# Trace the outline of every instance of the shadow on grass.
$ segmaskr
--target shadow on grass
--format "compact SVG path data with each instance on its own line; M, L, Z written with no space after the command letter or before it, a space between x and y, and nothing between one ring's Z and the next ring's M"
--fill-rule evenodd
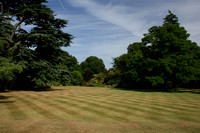
M196 90L193 89L191 90L180 90L175 92L180 93L187 93L200 94L200 89L194 89Z
M7 99L11 98L11 96L10 96L0 96L0 100L4 99L2 100Z
M0 104L3 103L14 103L16 101L9 101L8 99L12 97L10 96L0 96Z
M31 90L28 91L32 91L39 92L48 91L60 91L64 89L57 89L49 87L47 88L38 88Z
M166 90L168 91L161 89L144 89L130 88L114 88L112 89L119 90L130 91L145 92L158 92L173 93L187 93L200 94L200 89L186 89L180 88L182 89L178 89Z
M57 89L49 87L45 87L43 88L28 88L28 89L26 88L22 88L18 89L20 88L16 89L12 89L9 91L30 91L39 92L52 91L60 91L64 89Z
M0 101L0 104L7 103L14 103L16 101Z
M131 91L145 92L169 92L167 91L156 89L144 89L140 88L142 89L134 88L114 88L112 89L118 90Z

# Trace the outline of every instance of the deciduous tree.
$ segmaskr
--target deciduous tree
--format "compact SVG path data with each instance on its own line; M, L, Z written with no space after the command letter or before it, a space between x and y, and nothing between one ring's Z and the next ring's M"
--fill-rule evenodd
M144 35L142 42L129 45L127 54L124 54L119 57L114 59L114 66L121 71L121 85L126 87L149 88L157 88L167 90L172 88L183 87L199 87L200 75L200 47L195 43L188 39L189 35L185 29L185 28L180 26L178 19L173 13L169 11L169 13L164 19L163 26L154 26L150 28L148 33Z
M93 75L96 74L102 73L105 69L105 66L102 59L97 58L99 57L93 56L89 56L91 57L88 57L85 61L81 63L81 66L83 71L84 79L86 82L90 80L91 78L92 80Z

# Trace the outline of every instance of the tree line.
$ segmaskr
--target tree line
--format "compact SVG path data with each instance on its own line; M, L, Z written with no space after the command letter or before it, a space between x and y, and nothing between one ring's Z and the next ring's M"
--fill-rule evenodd
M184 27L182 27L178 21L178 17L169 11L168 15L164 19L162 26L155 26L151 27L141 40L141 42L135 42L127 47L127 53L113 59L113 68L106 70L102 59L94 56L90 56L86 60L79 64L76 58L67 52L62 50L61 47L66 47L70 46L73 36L61 30L68 24L66 20L55 18L54 12L46 6L47 0L24 0L6 1L2 0L0 10L0 90L13 89L36 89L45 88L54 85L77 85L98 86L107 85L126 88L137 89L152 89L168 91L170 89L183 87L190 88L196 88L200 87L200 48L197 44L188 39L190 35L187 32ZM31 30L27 30L24 26L32 26Z

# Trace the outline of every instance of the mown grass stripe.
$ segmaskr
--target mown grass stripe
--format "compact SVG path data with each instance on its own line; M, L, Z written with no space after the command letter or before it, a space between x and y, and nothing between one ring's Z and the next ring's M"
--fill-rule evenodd
M146 99L142 101L147 102L149 102L152 106L153 104L156 105L168 108L168 109L177 110L182 112L186 112L190 111L191 113L191 111L196 112L196 109L194 109L199 107L191 107L190 105L182 104L178 104L175 102L170 102L172 103L167 102L163 102L162 100L162 102L156 101L154 103L153 99L152 101Z
M185 115L190 115L189 114L191 113L188 111L191 111L191 109L187 110L184 110L186 108L180 107L182 108L174 108L173 107L173 111L169 111L168 109L168 112L175 114L175 113L179 113L180 111L181 110L182 110L185 112ZM187 116L186 117L184 116L185 117L181 116L180 117L178 116L177 115L178 118L188 120L193 121L193 117L192 119L187 117ZM161 107L155 107L151 106L148 108L153 109L157 109L159 111L163 108ZM153 100L148 100L149 103L152 104L151 101ZM167 111L165 110L161 110L165 112ZM172 108L172 107L167 106L169 107L167 108ZM149 98L144 98L147 99ZM183 116L183 113L181 113L182 114ZM139 101L141 101L140 99Z
M177 105L170 105L157 102L153 103L147 102L144 100L146 102L137 102L142 100L137 100L139 101L135 101L134 104L138 104L136 105L141 106L140 104L144 104L144 106L154 109L158 110L165 111L173 113L181 113L183 114L193 111L197 113L196 111L198 110L193 110L191 107L190 109L182 107L183 108L173 107Z
M178 96L178 99L177 96L172 95L174 94L168 94L168 96L167 95L163 95L162 93L162 97L164 101L165 99L166 103L168 101L170 103L174 103L174 101L178 102L182 102L182 98L181 100ZM143 95L142 99L141 99L142 98L138 96L135 98L140 98L142 101L143 98L144 100L146 96L149 95L151 96L152 100L148 99L150 100L151 103L151 101L155 102L158 101L157 96L160 96L158 92L158 94L152 94L147 92L147 94ZM107 95L112 98L116 97L116 99L119 97L123 96L123 98L126 97L126 100L130 98L133 99L131 98L136 97L129 94L128 96L125 92L124 94L122 93L123 94L118 93L120 94L113 96L115 95ZM186 103L187 98L185 98L186 99L183 99L187 106L187 101ZM190 102L189 105L190 106L194 103L192 102ZM196 105L199 106L199 104L195 104L196 107ZM170 100L168 97L170 95ZM105 96L106 98L106 95L102 95ZM158 99L161 100L162 100L162 99Z
M0 106L0 116L1 120L8 119L10 118L10 112L6 104L5 103L1 103Z
M108 107L111 105L109 105L104 106L103 104L103 106L97 103L96 103L85 101L85 98L84 100L80 99L74 99L74 97L66 97L60 96L59 98L59 96L56 98L67 100L71 99L69 100L73 101L77 101L78 103L82 103L83 104L84 103L88 105L89 106L93 106L103 108L107 108L109 110L115 110L115 108ZM125 113L126 114L131 112L126 112L125 110L125 112L122 110L117 110L118 113L118 111L121 112ZM49 98L49 96L44 96L47 98ZM41 97L43 97L42 95ZM80 97L79 95L78 97ZM76 96L75 98L77 98Z
M121 109L123 108L118 109L119 107L119 105L115 106L111 105L113 104L108 104L97 102L100 104L98 104L95 102L87 101L80 99L75 99L72 97L66 99L70 99L77 101L78 102L89 104L87 105L92 106L96 108L100 108L108 111L112 111L114 113L118 113L118 116L121 116L119 117L124 116L122 117L127 119L127 114L129 115L129 119L131 115L135 117L140 117L143 115L139 115L135 113L135 110L129 110L128 112L127 108L125 109ZM153 117L147 116L146 119L158 119L158 117ZM157 112L153 112L148 110L149 111L145 110L140 111L142 110L139 111L144 112L150 113L151 112L157 114ZM138 108L133 108L136 109ZM63 98L65 99L67 98Z
M97 109L99 108L90 107L92 106L87 106L83 107L85 106L80 106L80 104L85 104L83 103L77 102L79 103L70 100L66 101L66 99L64 100L55 100L58 102L72 106L77 108L81 110L80 111L82 110L87 111L91 113L95 113L94 114L104 118L105 119L118 120L116 121L121 120L126 122L130 121L126 118L122 117L108 114L107 112Z
M107 95L110 100L107 101L112 101L112 99L113 99L117 100L113 102L117 102L121 104L125 104L120 102L121 101L125 101L124 97L129 98L127 99L131 100L135 99L134 100L135 102L134 102L130 102L130 104L125 103L127 104L125 105L131 105L130 107L124 107L129 109L129 111L133 111L134 113L134 109L136 110L136 108L132 108L131 109L133 103L136 104L134 103L136 102L138 105L139 108L142 109L143 114L140 114L140 116L143 115L146 117L149 115L145 116L145 114L151 114L152 114L156 112L156 110L161 111L158 113L169 115L169 113L172 114L173 117L175 113L176 115L176 111L169 109L167 111L165 110L160 110L163 108L159 106L161 105L157 105L152 102L153 100L157 98L157 96L151 94L149 95L146 94L145 97L141 97L147 99L145 102L141 102L141 98L137 96L136 98L133 98L132 99L129 97L124 96L122 92L120 95L114 92L114 97L119 97L117 98L113 98L113 95ZM81 99L82 101L82 99L87 100L91 100L87 98L91 98L92 96L89 96L84 93L83 96L79 91L79 94L77 95L63 95L60 97L60 94L55 94L56 98L60 98L62 97L64 98L68 97L69 98L77 98L77 97ZM109 106L109 104L112 106L105 110L111 110L109 109L114 107L117 108L117 103L106 103L106 101L103 101L105 105L103 106ZM95 103L100 102L99 99L100 98L101 100L101 98L105 100L105 95L103 95L99 94L99 97L93 96L95 102ZM144 104L151 104L151 106L146 106L145 109L148 111L144 111L144 109L142 106ZM47 94L44 96L51 97L51 93L48 93L48 96ZM87 105L88 107L93 106L95 107L97 105ZM184 117L180 116L182 117L177 116L181 119L184 119ZM189 120L191 119L187 117L185 119ZM119 100L119 98L120 97L124 100ZM177 109L176 108L177 112L181 112ZM160 114L155 114L156 117L156 115L158 116ZM166 99L164 98L163 98L162 101ZM191 121L193 119L192 117ZM76 101L79 102L81 101ZM123 114L122 111L121 113ZM154 118L149 118L152 119ZM43 97L42 95L41 97ZM72 100L74 99L70 99ZM126 113L128 113L127 111ZM186 113L188 113L187 111ZM183 114L182 112L181 114ZM119 104L118 105L119 107ZM152 111L154 112L151 112Z
M16 96L17 98L18 99L22 102L24 103L35 111L42 115L43 116L48 119L63 119L58 116L52 113L51 114L51 110L46 111L48 110L46 110L42 107L41 107L35 103L34 104L34 100L31 101L30 99L29 101L27 97L24 98L18 95ZM22 93L21 95L23 95Z
M88 116L83 115L81 112L86 112L84 111L91 113L92 113L96 112L100 117L101 119L103 114L105 117L106 113L94 110L95 109L90 109L84 106L85 105L81 103L77 103L73 101L69 100L65 101L61 100L60 101L58 96L57 98L57 96L53 98L54 101L60 104L64 104L63 105L72 107L77 109L78 110L74 113L78 114L81 113L81 114L76 117L82 118L87 120L88 118ZM42 96L40 93L40 97L46 97L44 98L48 99L51 97L49 96ZM109 118L108 115L107 118Z
M134 110L145 112L151 113L155 113L159 115L161 115L161 114L160 112L156 112L149 110L147 110L149 109L144 107L140 108L142 106L133 106L133 105L132 103L128 103L120 101L114 100L108 100L110 101L103 99L103 100L100 98L83 97L81 98L86 99L93 101L99 102L107 105L108 106L112 105L111 106L111 107L114 106L118 108L120 107L121 109L121 107L125 109L129 109L133 111L133 110L136 111Z
M170 98L160 99L158 97L151 99L151 102L157 103L161 103L162 102L164 104L172 104L176 106L176 107L180 107L195 108L200 108L200 104L193 104L193 102L189 102L188 103L187 98L183 99L179 96L177 96L176 99L175 99L171 101L168 99Z
M81 99L79 97L81 97L81 96L76 97L76 96L74 97L66 97L60 96L59 98L59 96L56 98L67 100L71 99L73 102L74 100L81 103L89 104L87 105L92 106L104 108L109 108L107 109L111 110L115 108L111 108L107 106L103 106L99 104L92 102L84 101L86 100L84 99L85 100ZM116 110L119 111L123 112L123 110ZM131 112L124 112L126 114ZM50 96L46 96L44 97L48 97ZM75 98L79 98L77 99Z
M148 108L147 110L147 108L138 106L139 107L134 107L130 105L126 106L119 103L120 104L115 103L111 103L104 101L100 102L95 100L89 101L89 102L85 100L87 98L84 98L84 101L83 101L79 99L78 101L86 103L95 107L103 108L103 109L111 111L114 113L118 113L119 115L124 117L130 120L131 120L131 118L139 117L142 118L150 120L159 120L160 118L156 116L161 115L163 115L159 112L157 112L152 110ZM149 115L144 115L147 114L151 114L149 113L153 114L151 116ZM96 104L97 101L100 104Z
M154 100L148 100L150 97L149 98L147 97L143 99L137 98L137 99L135 98L130 100L120 99L120 97L116 98L118 100L129 102L136 103L140 102L138 103L142 104L144 104L142 103L146 104L148 103L149 105L156 104L161 104L159 105L165 106L165 104L168 105L169 103L163 102L162 101L162 105L161 102L161 101L156 100L152 101ZM177 104L173 102L174 103L170 103L172 105L166 107L171 108L177 110L185 111L189 110L190 111L194 111L195 113L196 109L192 110L193 109L190 105L187 105L191 108L189 108L184 105L181 106L181 105L178 106ZM106 99L108 100L106 101L109 101L113 99L115 99L115 98L110 97ZM198 108L199 107L195 107L193 108Z
M156 108L159 112L161 109L162 108L155 107L151 107L153 106L149 107L149 109L147 111L143 109L145 108L143 106L141 111L141 108L140 111L144 113L141 115L145 116L145 114L150 114L148 113L156 114L154 113L158 114L154 111L151 110ZM146 115L146 118L153 119L159 119L151 116L150 116ZM176 112L172 111L167 111L174 114ZM166 114L166 110L164 110L164 114ZM133 109L137 110L139 106L136 108ZM66 98L65 96L64 98ZM154 116L156 116L155 114ZM60 96L60 98L61 98L61 97ZM83 97L83 99L84 99L84 98ZM79 102L80 102L80 101L79 100ZM111 103L111 105L112 105L112 104ZM134 112L134 111L133 110L133 112ZM127 113L128 113L128 112L127 111ZM129 113L130 113L130 112L129 111ZM162 113L163 113L163 112L162 111ZM186 117L186 119L187 119L187 118ZM188 118L188 120L189 120L189 119Z
M75 107L79 108L81 110L90 111L88 112L94 113L101 116L102 117L110 118L116 120L120 120L118 119L122 120L126 120L127 122L127 119L119 116L111 116L103 111L101 111L95 108L96 109L91 109L94 107L87 106L89 107L84 107L79 104L85 104L82 102L77 102L79 101L73 102L75 101L74 99L68 100L70 99L68 96L69 99L64 99L64 101L62 100L56 100L57 102L61 102L61 103L69 105ZM60 97L55 97L58 98L60 99Z
M90 106L94 106L95 107L104 109L117 112L118 113L123 113L125 114L132 113L124 110L123 110L113 107L110 106L104 103L96 102L94 101L96 100L90 101L88 101L88 100L76 97L71 97L66 99L76 100L75 101L87 104Z
M15 102L11 103L5 103L6 107L7 107L9 112L10 112L10 116L15 120L24 120L30 118L23 112L26 110L22 110L16 105L17 103L18 102Z
M179 132L183 133L190 132L198 132L200 129L199 125L200 121L199 107L200 95L183 93L178 94L170 93L164 93L160 92L156 93L146 92L137 92L99 88L87 88L83 89L78 87L63 87L63 90L37 92L31 91L22 91L5 93L1 95L10 95L14 98L8 100L17 102L12 104L15 104L19 110L23 110L25 114L29 117L25 120L15 120L10 113L5 113L6 111L10 112L5 103L0 104L0 110L4 112L0 114L2 119L0 123L0 132L73 132ZM49 118L39 113L42 110L34 110L30 102L31 102L57 116L55 119L55 117ZM35 115L34 118L30 118L31 114ZM23 99L29 102L28 103L24 103ZM67 113L67 111L72 111L73 113ZM93 118L90 120L86 119L89 117ZM122 118L126 118L128 120L120 119ZM189 103L193 101L193 105ZM2 116L4 115L9 115L6 117ZM39 108L33 106L37 109Z
M181 98L181 102L180 100L179 102L181 105L183 100L185 104L186 103L188 104L185 106L191 107L190 106L191 106L200 108L200 101L198 100L199 101L195 100L194 101L194 97L192 101L189 97L178 96ZM196 99L199 99L200 97L198 98ZM200 96L199 93L198 95ZM189 105L189 106L188 106L188 105Z
M102 100L98 98L94 98L94 99L89 97L85 98L85 97L82 99L87 99L93 101L100 102L98 103L103 103L103 105L110 106L110 108L118 108L126 110L128 109L129 110L129 114L131 114L138 117L144 117L146 113L147 114L152 114L152 116L150 116L146 115L146 119L152 119L157 120L155 119L159 120L160 118L159 116L163 117L167 116L165 115L166 110L162 110L162 108L156 108L156 109L150 106L151 107L141 106L143 105L133 106L133 104L123 104L122 102L111 100L110 101ZM168 114L170 113L168 112L167 112Z
M49 95L47 99L47 95L46 97L41 97L41 95L34 95L36 96L29 95L25 95L28 96L30 98L34 99L36 97L40 97L39 102L41 102L48 105L49 106L57 109L58 110L59 110L67 114L78 118L78 119L82 119L90 121L96 120L96 118L86 115L82 114L81 113L77 111L73 111L72 109L67 109L65 105L65 107L61 106L61 104L57 104L59 103L55 101L57 100L52 100L55 98L53 98L50 100L55 102L50 102L46 100L48 100L50 96Z
M101 98L96 98L96 97L93 99L89 97L83 97L83 99L89 99L93 101L97 101L105 103L112 105L118 106L122 106L126 108L131 109L135 111L135 110L145 112L148 114L149 113L154 114L158 116L159 115L166 114L166 112L173 113L171 114L181 113L182 115L185 114L183 115L188 115L192 112L190 110L186 112L185 110L184 113L179 110L178 109L174 111L175 110L167 110L164 108L163 110L163 107L157 106L150 104L152 106L145 105L147 106L143 106L139 104L137 105L139 106L134 107L129 104L128 105L127 107L126 104L126 103L122 105L122 101L121 103L118 101L113 100L105 101L107 100L102 101L98 100ZM187 117L189 116L185 117L185 119L192 121L193 120ZM184 117L182 116L180 116L180 119L184 119ZM115 101L114 103L109 101ZM147 109L149 110L146 110Z
M66 106L69 106L71 109L71 107L76 108L76 113L79 114L79 113L81 114L76 117L78 117L85 120L88 120L88 117L93 119L94 121L94 118L101 119L102 119L102 115L106 115L104 113L98 112L98 113L100 117L97 118L96 114L94 117L91 115L90 114L93 113L94 115L94 112L88 111L88 109L83 105L85 104L79 103L74 103L74 101L69 101L71 100L65 101L59 100L59 96L58 98L57 96L52 99L52 100L60 104L62 104ZM44 98L48 99L51 97L46 95L44 96L42 96L41 93L39 97L46 97ZM83 114L84 112L89 112L89 114L87 113L86 114L88 115ZM105 121L105 118L104 119Z

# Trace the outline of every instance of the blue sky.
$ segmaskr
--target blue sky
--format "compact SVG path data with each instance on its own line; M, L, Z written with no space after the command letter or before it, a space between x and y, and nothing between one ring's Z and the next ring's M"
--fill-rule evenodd
M191 35L190 38L191 40L200 44L200 0L49 0L48 6L54 11L58 18L68 20L68 25L63 31L71 34L75 37L70 47L62 48L77 58L80 63L90 56L96 56L104 60L107 69L112 67L113 57L117 57L124 53L126 53L128 45L134 42L139 42L143 36L143 34L147 32L150 27L162 25L164 17L168 14L168 10L170 10L179 17L179 21Z

